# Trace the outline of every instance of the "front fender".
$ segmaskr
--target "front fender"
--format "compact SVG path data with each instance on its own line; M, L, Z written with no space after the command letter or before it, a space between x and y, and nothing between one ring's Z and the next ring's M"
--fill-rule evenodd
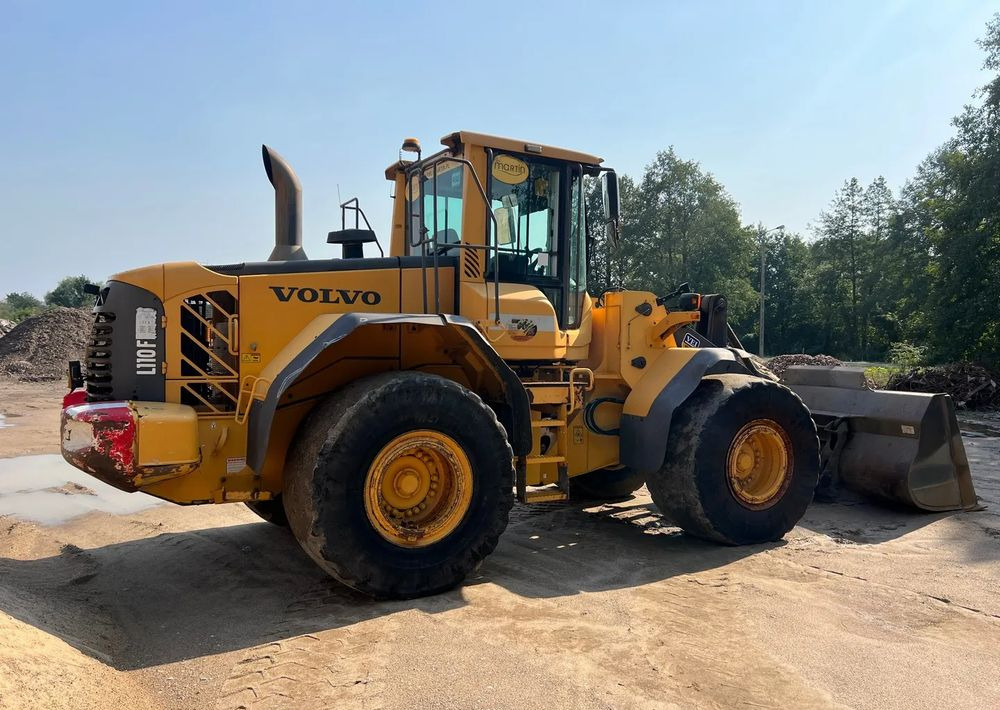
M747 373L746 369L728 348L671 348L658 357L626 399L620 425L620 460L622 464L647 475L656 471L663 465L672 418L675 411L696 389L704 376L729 372Z

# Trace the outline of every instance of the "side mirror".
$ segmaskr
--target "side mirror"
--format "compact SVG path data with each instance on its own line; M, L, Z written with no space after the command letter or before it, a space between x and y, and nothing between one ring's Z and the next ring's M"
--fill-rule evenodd
M608 240L617 243L620 235L620 209L619 186L617 175L614 171L607 171L601 174L603 204L606 227L606 236Z

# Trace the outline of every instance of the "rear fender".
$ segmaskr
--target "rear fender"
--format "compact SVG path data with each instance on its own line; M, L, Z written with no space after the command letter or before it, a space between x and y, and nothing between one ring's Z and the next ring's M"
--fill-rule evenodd
M260 379L270 383L263 398L253 400L249 409L247 465L260 475L275 444L272 432L279 406L287 406L297 400L289 390L311 377L335 382L339 353L351 352L354 360L366 360L383 370L424 368L421 363L407 359L403 331L388 344L397 350L390 352L374 347L367 353L363 344L367 338L385 344L384 331L396 327L433 328L439 346L437 362L429 370L453 379L473 373L477 382L472 388L494 408L505 430L515 455L526 455L531 449L530 409L527 394L519 379L468 319L449 315L415 314L350 314L321 316L287 345L261 373ZM440 361L442 357L453 358L445 365ZM327 361L331 364L325 371L321 369ZM375 337L382 331L383 341ZM348 382L338 382L334 389Z
M725 348L671 348L658 357L626 399L620 425L620 460L622 464L647 475L656 471L663 465L672 418L675 411L695 390L705 375L728 373L750 374L732 351Z

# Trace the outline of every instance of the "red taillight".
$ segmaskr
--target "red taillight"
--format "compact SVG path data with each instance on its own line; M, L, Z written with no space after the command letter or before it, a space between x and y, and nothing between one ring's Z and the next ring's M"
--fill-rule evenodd
M85 388L77 388L63 396L62 405L62 409L84 403L87 401L87 393Z
M71 406L63 410L61 418L62 454L69 463L122 490L137 490L134 481L137 474L135 465L136 447L136 417L128 402L116 401L114 402L87 403Z

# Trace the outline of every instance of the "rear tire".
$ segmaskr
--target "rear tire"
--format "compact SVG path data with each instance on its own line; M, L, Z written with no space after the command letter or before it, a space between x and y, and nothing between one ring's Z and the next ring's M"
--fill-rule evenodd
M570 482L571 495L574 499L583 500L614 500L628 497L644 485L645 481L645 476L625 466L613 469L603 469L572 478Z
M381 598L409 598L441 592L458 584L493 551L506 525L513 502L513 456L504 431L492 410L473 392L446 378L417 372L395 372L359 380L319 404L304 422L289 455L283 499L292 530L305 551L331 576L362 593ZM417 502L401 519L396 496L421 496L413 490L428 492L423 500L431 517L425 537L407 537L407 526L423 525L416 520L425 514ZM432 446L442 446L448 461L459 461L454 476ZM434 486L428 481L414 482L432 470ZM385 482L390 478L401 483L395 488ZM418 443L404 450L413 436ZM405 532L394 536L395 524Z
M755 544L780 539L799 521L812 499L818 479L819 447L816 429L808 410L794 393L778 383L742 375L707 376L687 401L676 411L671 424L664 465L646 481L654 502L667 517L693 536L731 545Z

